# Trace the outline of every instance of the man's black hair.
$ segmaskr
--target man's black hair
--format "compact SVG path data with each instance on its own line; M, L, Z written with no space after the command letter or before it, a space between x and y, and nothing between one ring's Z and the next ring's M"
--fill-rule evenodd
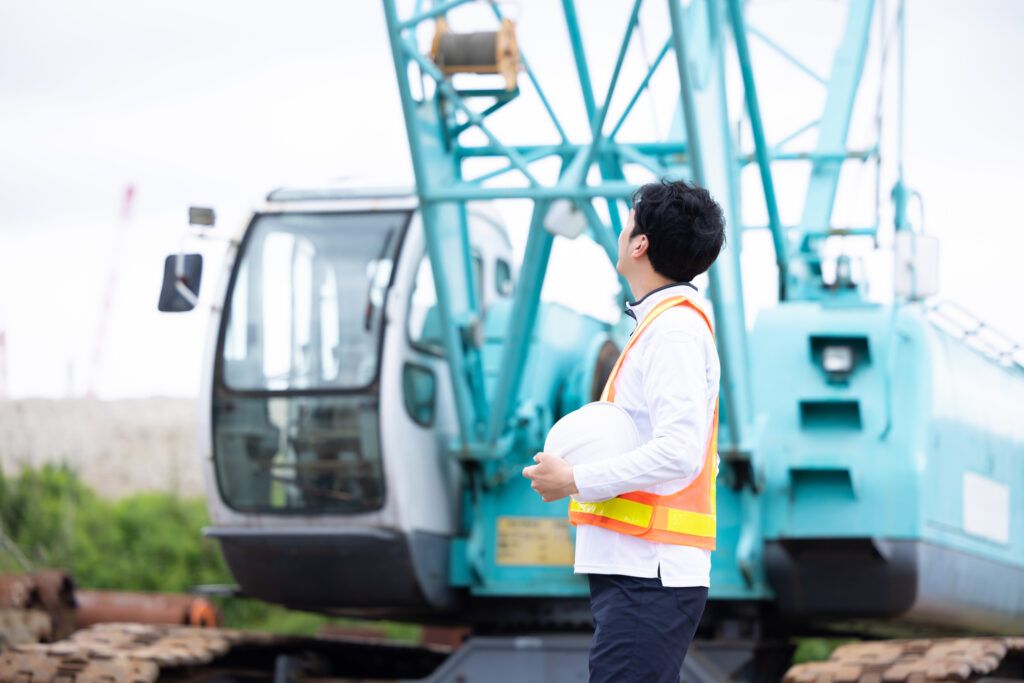
M725 243L725 221L721 207L704 188L681 181L663 180L642 186L633 194L634 228L630 237L645 234L649 244L647 253L652 267L656 272L677 282L688 282L708 269L716 259Z

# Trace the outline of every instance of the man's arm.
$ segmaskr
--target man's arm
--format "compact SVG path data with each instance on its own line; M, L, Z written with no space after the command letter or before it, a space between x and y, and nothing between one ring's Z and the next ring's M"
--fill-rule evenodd
M578 499L585 502L601 501L667 481L690 477L698 473L703 463L706 434L710 418L707 408L707 376L704 341L692 331L673 328L658 330L652 329L648 332L651 336L641 357L644 398L651 416L653 436L650 441L622 456L575 466L573 470L574 482L579 492Z

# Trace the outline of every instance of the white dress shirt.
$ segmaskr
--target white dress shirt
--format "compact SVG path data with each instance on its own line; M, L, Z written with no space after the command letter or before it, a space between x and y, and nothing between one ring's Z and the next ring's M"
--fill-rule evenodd
M659 495L675 493L692 483L701 469L719 385L720 367L713 337L702 317L689 307L677 306L662 312L642 334L626 356L615 382L614 402L625 409L636 423L642 445L617 457L576 465L573 472L580 502L601 502L627 492L644 491ZM660 577L663 585L672 587L709 586L710 551L694 547L650 541L591 525L579 524L576 532L575 573L624 575L648 578ZM685 294L710 315L710 308L699 298L693 285L682 283L656 289L627 308L639 323L661 300Z

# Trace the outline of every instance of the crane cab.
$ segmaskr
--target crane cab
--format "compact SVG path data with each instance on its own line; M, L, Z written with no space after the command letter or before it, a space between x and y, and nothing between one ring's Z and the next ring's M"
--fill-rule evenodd
M292 607L325 611L370 609L379 614L445 611L458 603L448 581L449 542L457 527L458 466L444 455L444 446L457 432L448 375L440 345L437 301L415 195L408 191L279 190L269 195L266 209L254 214L227 260L218 299L224 304L212 312L202 410L206 425L200 441L212 526L206 533L218 539L229 567L245 594ZM477 295L485 307L510 294L513 277L511 244L500 222L471 211L468 220Z

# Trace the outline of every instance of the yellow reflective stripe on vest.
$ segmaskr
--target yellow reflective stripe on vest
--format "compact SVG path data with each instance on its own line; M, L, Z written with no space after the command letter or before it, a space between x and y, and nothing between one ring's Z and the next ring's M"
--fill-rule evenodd
M654 508L653 506L620 498L614 498L610 500L598 503L582 503L573 499L570 504L570 510L607 517L611 519L645 529L649 528Z
M601 516L619 522L646 529L651 525L651 517L654 512L654 506L621 498L614 498L607 501L596 503L582 503L572 499L570 506L570 510ZM656 519L652 528L660 530L712 538L716 536L716 516L712 514L705 514L684 510L664 507L665 513L664 521Z
M683 510L668 508L667 513L667 522L664 529L668 531L682 533L695 536L710 537L716 537L716 515L709 515Z

